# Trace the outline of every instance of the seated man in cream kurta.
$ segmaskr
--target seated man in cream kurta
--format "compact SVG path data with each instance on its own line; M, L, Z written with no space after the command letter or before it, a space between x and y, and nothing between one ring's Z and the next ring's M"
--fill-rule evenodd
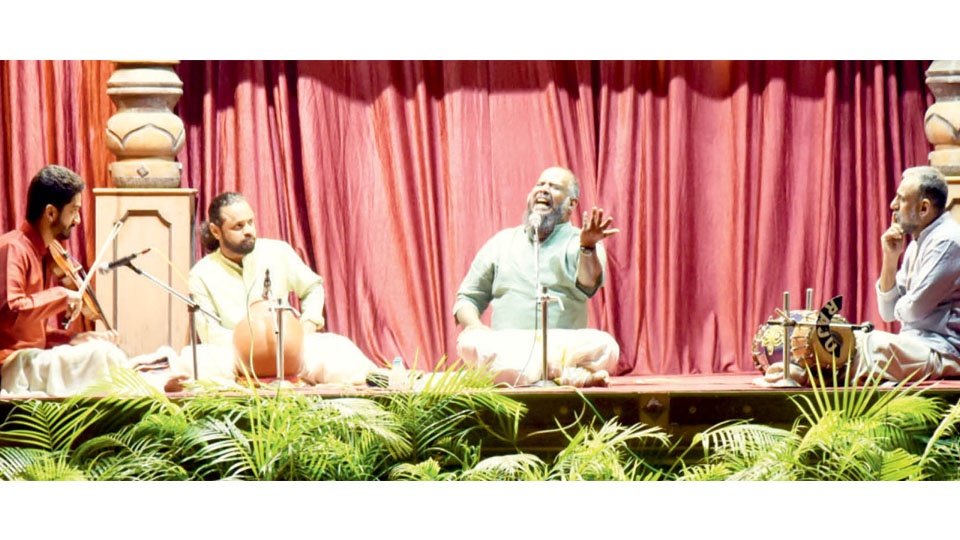
M579 186L573 173L566 168L552 167L544 171L528 196L523 225L500 231L480 249L458 291L454 311L455 320L465 327L458 338L458 353L463 360L497 371L496 381L516 385L530 384L540 378L543 365L539 326L543 316L536 302L536 270L532 221L539 221L540 261L540 281L549 294L561 298L564 309L553 303L548 307L548 377L575 386L605 385L619 358L619 348L612 336L599 330L587 329L587 302L603 283L606 259L601 240L619 231L611 228L612 218L603 219L603 210L594 207L591 213L584 213L584 230L573 227L568 221L579 196ZM481 323L480 316L489 305L493 307L492 330Z
M367 374L376 367L348 338L330 333L317 333L324 325L323 311L324 295L321 277L311 270L297 255L289 244L277 240L257 239L253 211L241 194L227 191L211 201L208 211L209 224L202 230L204 246L210 252L190 270L189 288L199 305L222 318L220 325L198 312L197 329L201 343L220 347L221 354L213 354L210 347L204 347L206 353L198 353L201 378L224 378L232 374L235 358L232 344L233 330L237 323L245 319L249 304L262 296L265 271L269 269L272 295L285 299L292 290L300 299L304 336L301 380L309 384L332 383L363 384Z

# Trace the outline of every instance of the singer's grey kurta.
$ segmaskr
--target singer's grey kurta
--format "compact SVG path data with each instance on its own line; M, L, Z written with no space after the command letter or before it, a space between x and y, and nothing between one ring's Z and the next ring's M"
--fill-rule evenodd
M493 308L492 329L531 329L539 325L541 315L536 303L536 283L535 246L522 226L501 230L481 248L459 288L453 313L466 303L472 303L482 315L489 304ZM577 283L577 267L580 254L579 230L567 222L558 225L540 247L540 284L547 286L549 293L562 299L564 311L553 301L548 308L548 328L586 328L588 315L586 302L603 283L606 270L606 257L602 243L598 243L596 252L603 269L595 288L587 290Z

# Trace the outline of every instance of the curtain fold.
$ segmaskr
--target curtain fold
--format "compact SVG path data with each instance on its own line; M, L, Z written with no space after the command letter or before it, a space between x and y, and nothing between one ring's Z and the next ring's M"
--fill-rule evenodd
M625 230L607 242L613 256L608 285L602 293L602 317L621 344L626 362L619 367L633 373L704 373L752 369L748 345L759 324L782 305L782 291L791 291L793 307L801 307L806 287L813 287L818 306L835 295L844 295L844 314L853 320L878 319L874 289L881 256L878 239L891 220L888 206L903 168L925 163L929 147L922 135L922 117L931 100L922 82L924 65L919 62L600 62L600 167L601 196Z
M541 170L555 162L592 173L592 109L582 95L590 95L589 64L558 62L411 62L299 62L298 67L298 96L304 178L305 198L313 212L303 217L314 243L320 247L316 264L327 283L328 323L332 331L348 335L367 353L383 361L395 356L418 357L420 366L434 367L444 355L455 355L456 328L451 311L456 291L477 249L499 229L521 223L524 197Z
M0 196L0 227L4 232L18 227L25 217L27 188L32 177L46 164L58 164L74 170L84 178L88 188L109 186L107 166L116 159L106 148L104 132L107 119L116 111L106 94L106 82L112 73L112 63L103 61L1 61L0 66L0 174L3 186ZM81 261L91 260L95 257L93 232L94 200L89 188L83 194L81 216L84 227L78 227L68 243L68 250Z
M593 205L605 208L622 232L606 241L609 263L606 283L590 304L590 325L611 332L622 347L620 373L646 374L708 373L751 370L750 342L758 324L780 306L785 289L799 308L805 287L814 287L818 304L841 293L847 318L879 322L873 289L880 263L879 237L890 221L889 203L904 167L927 163L922 117L933 100L923 83L926 62L740 61L184 61L176 68L185 86L177 111L187 127L182 186L197 188L201 216L212 198L226 189L244 192L256 212L259 236L287 240L325 280L328 330L350 337L368 355L384 362L399 354L429 370L445 355L454 356L457 330L450 312L458 286L478 249L499 229L520 224L526 195L541 171L550 164L571 167L581 182L581 205L572 222ZM114 110L104 90L111 63L85 62L0 62L2 121L0 128L0 226L9 231L23 218L26 183L42 165L55 162L76 169L93 187L108 186L107 164L114 159L103 143L104 125ZM72 240L85 261L93 259L93 229ZM83 220L92 225L93 199L85 195Z

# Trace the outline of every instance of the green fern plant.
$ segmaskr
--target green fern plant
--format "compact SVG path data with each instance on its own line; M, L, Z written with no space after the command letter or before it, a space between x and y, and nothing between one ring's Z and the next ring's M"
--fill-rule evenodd
M468 448L461 443L475 432L509 441L515 441L519 420L526 411L524 405L494 390L493 375L488 371L475 368L455 367L444 369L442 360L438 370L428 374L415 383L417 391L393 393L385 397L385 408L393 415L411 446L409 453L401 457L407 462L420 462L430 458L447 457L454 453L454 459L463 459L462 452L457 453L457 449ZM485 419L490 415L498 422L497 426L490 425Z
M740 422L722 424L698 434L693 440L702 446L704 460L700 464L682 468L679 479L782 480L896 480L924 478L922 457L919 452L923 435L940 419L942 407L940 400L923 397L916 383L901 382L891 389L880 388L881 377L868 379L863 388L851 383L847 374L840 385L835 371L833 388L817 383L823 379L818 367L817 376L808 372L812 387L810 394L790 397L801 413L791 431Z
M669 446L669 436L658 427L639 424L628 426L619 425L614 417L596 429L592 423L581 427L575 434L569 435L566 428L559 429L568 440L568 444L557 456L547 475L548 480L654 480L660 477L659 471L646 468L642 459L630 450L630 443L648 444L654 442L665 446Z

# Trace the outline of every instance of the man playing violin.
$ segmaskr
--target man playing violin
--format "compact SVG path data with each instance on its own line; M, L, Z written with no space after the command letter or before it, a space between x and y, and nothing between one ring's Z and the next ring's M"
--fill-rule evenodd
M95 331L77 332L48 327L47 322L52 317L62 314L71 320L83 309L83 293L55 284L49 247L54 242L70 239L71 231L80 223L81 195L86 183L75 172L57 165L49 165L40 170L31 180L27 194L26 220L19 228L0 236L0 366L0 384L6 389L11 378L25 375L21 372L13 373L45 350L61 345L80 346L103 355L98 346L109 344L118 354L123 355L115 346L119 337L115 331L99 332ZM43 376L35 371L24 376L29 379Z

